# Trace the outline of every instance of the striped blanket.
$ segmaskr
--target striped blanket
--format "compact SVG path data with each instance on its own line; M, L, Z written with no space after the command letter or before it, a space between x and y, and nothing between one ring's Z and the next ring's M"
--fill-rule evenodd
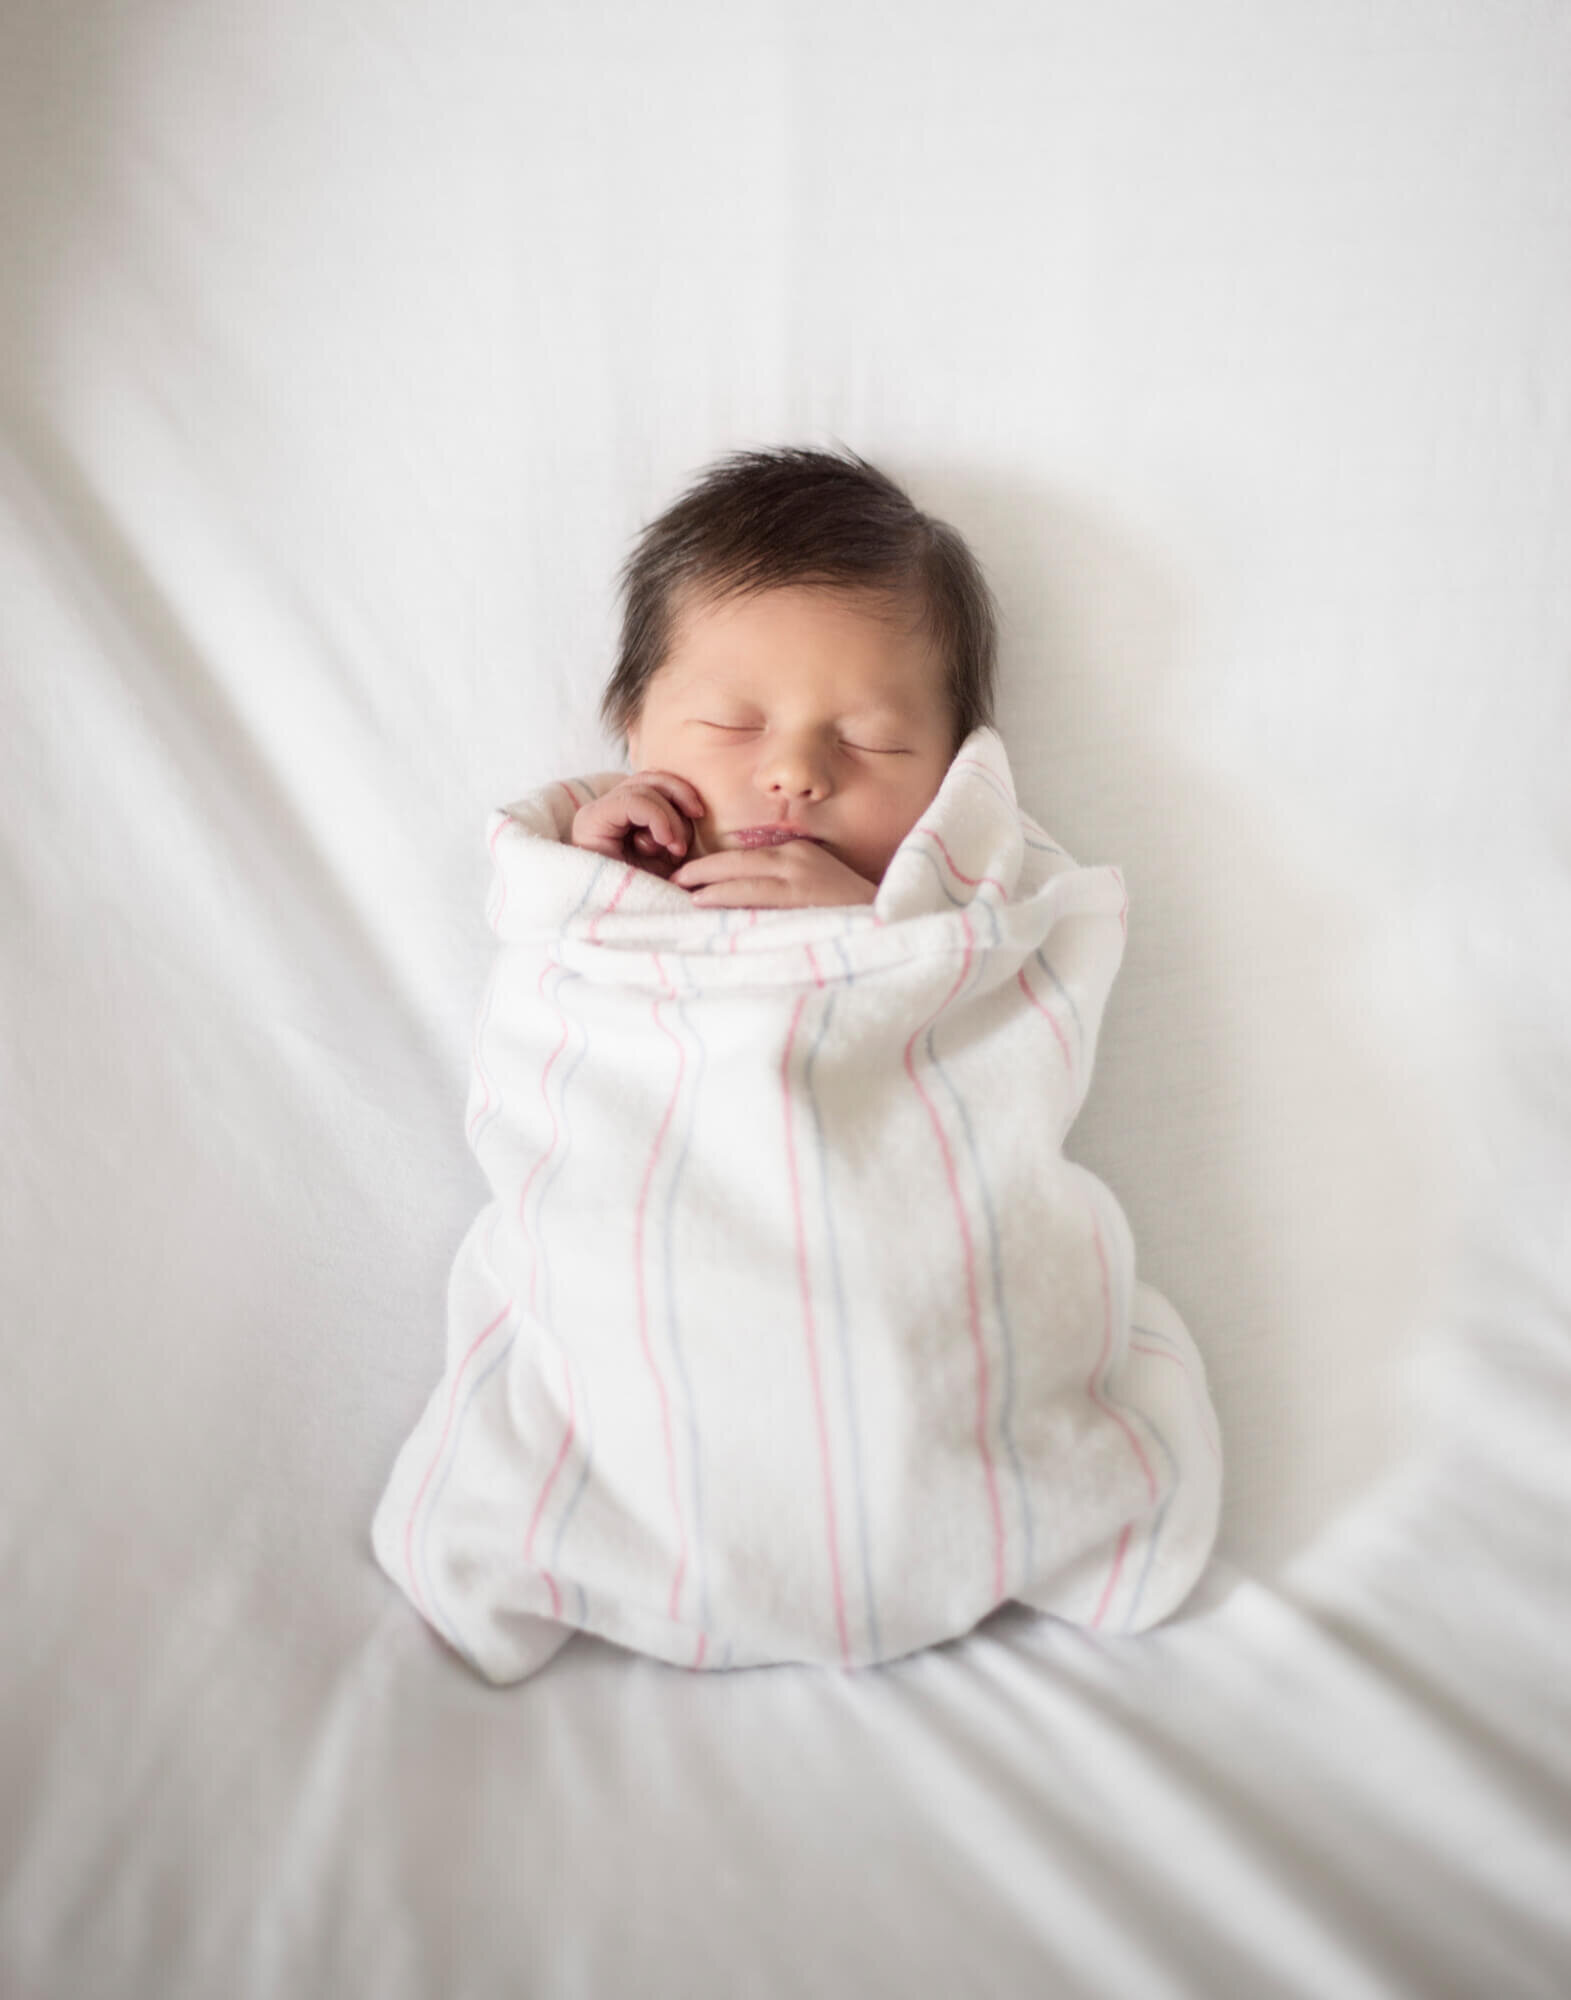
M578 1628L687 1667L877 1662L966 1631L1007 1599L1107 1632L1138 1631L1173 1611L1203 1568L1216 1529L1221 1461L1202 1363L1174 1309L1135 1279L1131 1233L1110 1191L1061 1152L1090 1078L1099 1022L1123 949L1126 897L1115 869L1079 867L1018 809L1001 741L987 729L969 738L866 909L703 911L667 882L567 844L574 809L611 777L558 784L493 817L491 923L502 945L476 1028L468 1134L493 1194L459 1248L450 1282L445 1373L398 1458L373 1526L377 1558L438 1632L491 1681L531 1674Z

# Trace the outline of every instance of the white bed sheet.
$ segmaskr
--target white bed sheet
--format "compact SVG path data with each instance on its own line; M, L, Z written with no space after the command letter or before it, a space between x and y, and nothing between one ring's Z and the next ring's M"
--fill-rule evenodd
M1568 33L1551 5L1232 7L634 5L17 3L0 17L0 1116L0 1577L0 1993L20 1996L1033 1993L1550 1996L1571 1987L1571 726ZM461 1140L465 1048L485 960L483 814L551 773L604 760L591 718L613 622L607 583L635 526L717 449L833 435L885 462L970 535L997 581L1007 627L1003 723L1024 797L1080 856L1120 861L1132 886L1131 946L1076 1149L1126 1202L1147 1275L1173 1295L1207 1354L1230 1456L1222 1552L1185 1614L1149 1638L1107 1643L1009 1612L967 1640L880 1671L690 1677L582 1640L524 1689L488 1691L430 1638L370 1562L369 1512L438 1360L444 1273L479 1187Z

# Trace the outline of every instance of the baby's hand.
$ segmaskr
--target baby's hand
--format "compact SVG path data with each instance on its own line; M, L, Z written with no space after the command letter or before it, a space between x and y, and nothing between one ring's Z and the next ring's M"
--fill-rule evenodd
M706 907L804 907L867 904L875 899L876 886L813 841L793 840L778 846L716 852L678 866L670 878L674 885L691 891L694 902Z
M571 844L631 864L668 877L691 848L692 824L703 817L704 803L696 789L684 778L658 771L642 771L620 782L608 792L578 810L572 825Z

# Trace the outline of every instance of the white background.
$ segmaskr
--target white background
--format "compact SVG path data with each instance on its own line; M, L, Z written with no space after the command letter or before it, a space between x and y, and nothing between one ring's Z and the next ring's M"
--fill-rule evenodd
M190 5L9 0L0 16L0 1115L0 1551L8 1609L0 1634L0 1983L20 1993L486 1993L517 1974L534 1991L1553 1992L1567 1952L1566 1443L1571 1217L1571 15L1549 0L1358 4L593 5L377 0ZM393 1451L437 1373L445 1269L481 1189L461 1142L467 1033L485 964L483 814L545 777L608 762L593 716L614 633L613 576L638 525L721 448L839 438L883 464L973 541L1004 611L1002 723L1024 800L1081 859L1122 863L1132 892L1130 952L1074 1147L1126 1203L1146 1276L1172 1294L1206 1353L1229 1451L1222 1560L1188 1618L1131 1654L1018 1619L885 1674L694 1680L582 1643L516 1696L487 1695L435 1648L371 1567L364 1530Z

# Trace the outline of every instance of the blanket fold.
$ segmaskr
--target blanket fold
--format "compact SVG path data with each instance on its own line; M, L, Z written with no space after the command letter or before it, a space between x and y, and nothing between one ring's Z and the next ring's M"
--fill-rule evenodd
M1201 1359L1176 1312L1136 1278L1131 1234L1113 1194L1061 1151L1090 1080L1101 1016L1123 952L1126 898L1116 869L1078 867L1019 807L999 737L975 731L866 908L704 911L666 881L568 845L573 813L614 775L554 785L492 817L490 921L502 947L477 1020L467 1130L493 1195L461 1244L450 1280L445 1374L397 1461L373 1527L377 1557L436 1630L492 1681L530 1674L578 1627L683 1666L880 1661L965 1631L1010 1598L1099 1630L1138 1631L1173 1611L1205 1565L1219 1515L1220 1452Z

